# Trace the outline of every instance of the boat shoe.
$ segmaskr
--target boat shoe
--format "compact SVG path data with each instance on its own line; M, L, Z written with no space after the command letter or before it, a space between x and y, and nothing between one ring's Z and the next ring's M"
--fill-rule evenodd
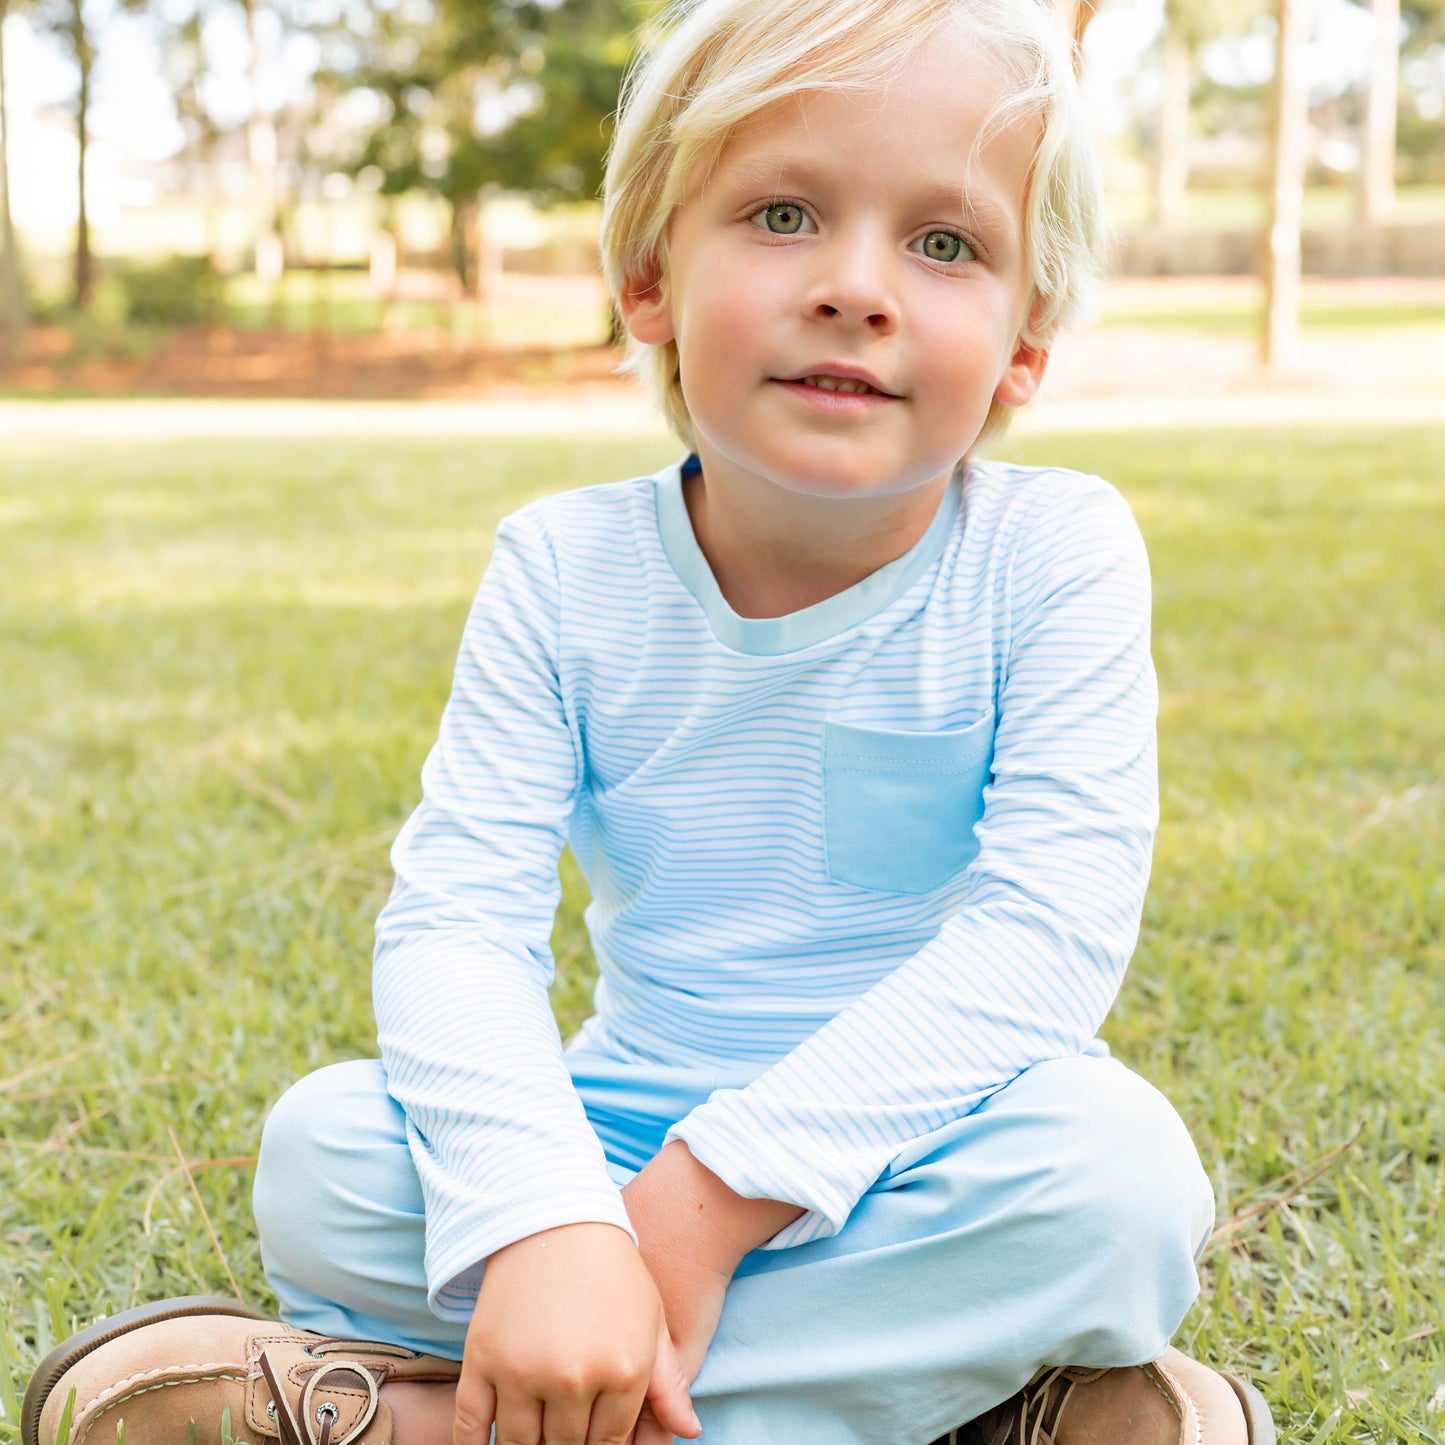
M21 1445L68 1445L56 1437L70 1401L69 1445L113 1445L123 1421L125 1445L222 1445L223 1435L240 1445L391 1445L393 1419L379 1391L387 1381L455 1382L461 1364L387 1344L334 1339L285 1326L232 1300L192 1297L162 1301L112 1317L67 1340L42 1361L27 1389L22 1412Z
M1158 1360L1142 1366L1105 1369L1062 1367L1041 1370L1024 1390L985 1415L942 1438L933 1445L1276 1445L1276 1432L1265 1401L1251 1384L1214 1370L1171 1348Z

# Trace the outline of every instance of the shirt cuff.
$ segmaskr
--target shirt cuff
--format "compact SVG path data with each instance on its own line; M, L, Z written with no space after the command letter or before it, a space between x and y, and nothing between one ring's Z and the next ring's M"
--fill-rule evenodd
M498 1208L494 1203L462 1212L449 1222L441 1238L427 1240L426 1269L429 1308L439 1319L466 1322L473 1313L487 1257L509 1244L549 1229L577 1223L605 1223L624 1229L635 1245L638 1241L619 1191L598 1191L551 1200L543 1207L531 1199Z

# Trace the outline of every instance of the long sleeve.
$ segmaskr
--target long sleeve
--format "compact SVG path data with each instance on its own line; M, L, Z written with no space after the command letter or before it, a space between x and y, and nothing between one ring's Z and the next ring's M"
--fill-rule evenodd
M426 1264L431 1307L445 1318L469 1316L483 1258L517 1238L566 1223L600 1220L630 1230L626 1211L567 1072L547 993L553 970L549 939L559 895L557 863L580 784L582 762L558 679L556 565L540 525L524 511L504 523L465 629L451 696L423 773L424 799L403 829L391 853L397 882L378 923L374 967L374 1005L389 1090L404 1108L427 1211Z
M963 904L928 943L743 1088L719 1091L672 1129L699 1159L742 1195L796 1202L808 1211L768 1246L783 1247L835 1233L861 1196L907 1143L974 1109L990 1094L1035 1062L1077 1053L1089 1044L1113 1002L1137 936L1157 818L1156 687L1149 649L1150 587L1144 544L1123 500L1107 488L1076 493L1061 516L1048 496L1025 517L1003 586L1010 631L997 693L993 764Z

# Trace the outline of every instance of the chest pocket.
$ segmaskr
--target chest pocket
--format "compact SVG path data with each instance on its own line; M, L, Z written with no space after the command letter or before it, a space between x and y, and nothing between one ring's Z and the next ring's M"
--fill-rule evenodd
M828 875L833 881L862 888L907 893L928 893L962 870L979 851L974 829L983 812L983 790L990 777L995 728L993 711L964 729L936 732L898 732L830 722L825 725L823 770L825 843Z

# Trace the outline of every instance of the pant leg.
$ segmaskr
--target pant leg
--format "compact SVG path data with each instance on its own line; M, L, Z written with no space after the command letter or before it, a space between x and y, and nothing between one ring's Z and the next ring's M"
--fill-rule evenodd
M1198 1290L1193 1260L1212 1222L1213 1200L1186 1130L1163 1096L1112 1059L1086 1056L1036 1065L971 1114L916 1142L897 1158L836 1236L807 1245L748 1255L730 1287L717 1335L692 1392L708 1445L920 1445L1011 1395L1043 1364L1123 1365L1160 1355ZM265 1266L288 1322L327 1333L383 1338L444 1355L459 1357L465 1327L429 1316L422 1268L424 1217L400 1108L386 1094L379 1064L336 1065L304 1080L285 1096L269 1119L257 1174L256 1208ZM622 1178L640 1160L691 1091L673 1079L648 1111L637 1069L618 1069L613 1079L595 1059L575 1076L584 1101L600 1109L599 1132ZM630 1149L618 1145L618 1094L624 1099Z
M283 1095L267 1117L258 1156L253 1202L264 1271L279 1300L282 1320L296 1327L343 1338L383 1340L446 1358L461 1359L466 1326L434 1317L428 1306L424 1269L424 1208L420 1182L411 1160L404 1111L387 1092L381 1063L368 1060L333 1064L303 1078Z
M707 1445L808 1441L810 1445L921 1445L1011 1396L1044 1364L1111 1366L1141 1363L1161 1355L1199 1290L1194 1261L1213 1224L1213 1195L1185 1126L1163 1095L1113 1059L1079 1057L1039 1064L991 1097L977 1111L912 1144L864 1197L838 1235L792 1249L749 1254L730 1288L719 1329L694 1389Z

